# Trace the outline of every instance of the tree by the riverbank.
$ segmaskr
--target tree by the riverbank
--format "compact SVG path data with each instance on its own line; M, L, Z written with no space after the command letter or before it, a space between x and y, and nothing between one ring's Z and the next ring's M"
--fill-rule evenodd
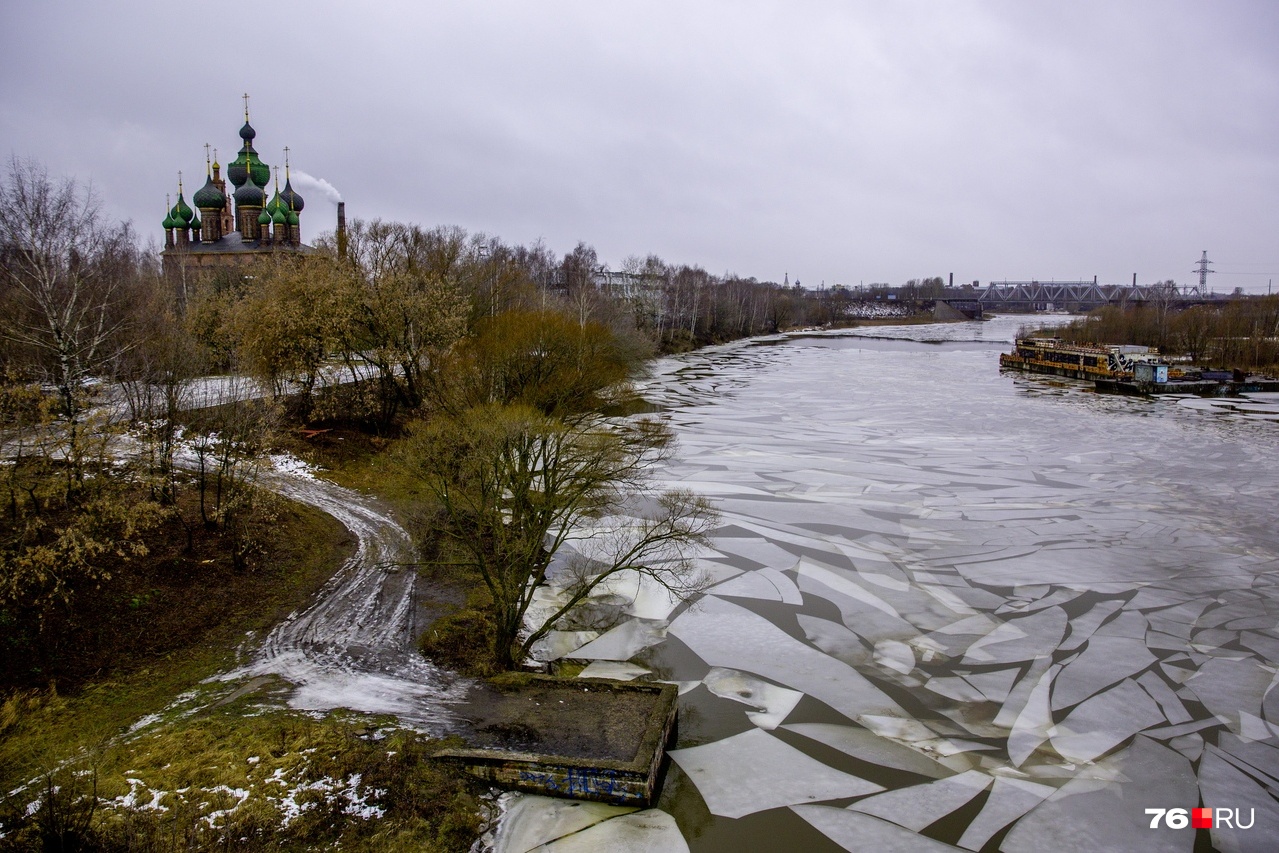
M612 425L597 417L551 418L525 405L484 404L456 416L441 416L424 425L402 448L402 465L421 482L440 509L438 562L476 573L487 592L486 610L492 627L492 656L497 669L512 670L526 661L533 647L602 585L624 574L641 575L682 598L699 590L691 556L715 521L715 513L706 501L682 490L654 491L646 476L658 453L669 443L669 433L651 420ZM553 580L562 594L550 609L527 626L530 608L542 585Z
M424 532L437 563L480 584L483 618L468 623L492 634L484 638L493 667L506 670L522 665L537 642L571 616L596 588L623 574L642 575L682 596L697 588L689 557L713 522L714 514L705 501L680 491L658 492L648 482L651 470L669 448L670 433L653 420L608 420L601 412L622 402L628 378L643 365L645 352L606 327L553 312L512 312L486 319L434 378L431 416L415 426L397 454L400 469L423 486L437 523ZM527 626L534 597L552 576L564 594L554 607ZM439 646L457 639L442 637Z
M1176 311L1165 304L1106 306L1063 326L1053 328L1050 333L1075 343L1137 344L1156 347L1165 354L1186 356L1194 363L1206 366L1255 370L1279 371L1279 296L1234 298L1219 304L1196 305Z

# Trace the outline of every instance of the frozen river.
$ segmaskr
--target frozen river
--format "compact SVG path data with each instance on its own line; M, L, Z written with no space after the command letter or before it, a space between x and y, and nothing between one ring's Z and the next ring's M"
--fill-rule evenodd
M1099 396L1080 383L1000 373L998 362L1020 321L1006 321L859 330L877 336L815 335L701 351L663 361L644 391L677 431L681 458L665 479L713 498L723 519L702 565L718 582L698 603L646 624L633 661L682 686L679 740L660 803L693 850L1128 850L1279 849L1279 690L1275 690L1279 645L1279 526L1279 424L1273 399L1208 410L1203 402ZM1202 807L1236 810L1247 828L1192 829L1152 828L1149 810Z

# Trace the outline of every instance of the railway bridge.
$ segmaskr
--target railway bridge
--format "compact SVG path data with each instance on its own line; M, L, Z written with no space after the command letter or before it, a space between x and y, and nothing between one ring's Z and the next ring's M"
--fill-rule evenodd
M947 290L942 301L962 310L971 311L974 306L979 306L982 312L1026 313L1044 311L1086 312L1105 305L1155 304L1179 308L1194 304L1217 301L1225 297L1205 293L1198 287L1180 288L1172 284L1139 285L1098 284L1095 278L1091 281L1042 282L1038 281L1012 281L990 282L986 287L969 287Z

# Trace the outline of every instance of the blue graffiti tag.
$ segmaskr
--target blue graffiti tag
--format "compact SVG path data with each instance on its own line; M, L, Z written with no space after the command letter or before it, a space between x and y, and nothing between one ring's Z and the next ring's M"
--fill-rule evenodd
M524 771L520 772L520 781L530 783L546 790L568 795L596 795L613 796L621 787L617 779L617 771L609 770L598 771L569 768L565 774Z

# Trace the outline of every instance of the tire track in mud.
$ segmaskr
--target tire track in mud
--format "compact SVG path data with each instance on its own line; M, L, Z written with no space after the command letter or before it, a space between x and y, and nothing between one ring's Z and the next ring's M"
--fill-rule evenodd
M359 540L356 552L302 610L296 611L271 630L249 664L215 677L222 681L275 675L290 684L286 703L293 709L321 712L341 708L367 713L395 715L402 724L436 735L455 729L457 718L450 707L464 699L471 686L470 681L430 663L415 649L419 627L416 611L417 572L412 568L414 553L409 534L370 498L318 478L274 473L264 478L263 485L281 496L312 506L336 518Z

